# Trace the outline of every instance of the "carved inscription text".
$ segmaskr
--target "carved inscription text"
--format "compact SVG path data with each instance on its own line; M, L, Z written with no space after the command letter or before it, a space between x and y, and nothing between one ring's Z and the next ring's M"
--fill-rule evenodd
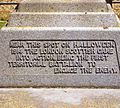
M8 63L9 68L39 68L46 69L48 72L52 70L53 74L118 74L119 72L117 53L115 42L110 40L11 40L9 43L9 49L11 58L12 58Z

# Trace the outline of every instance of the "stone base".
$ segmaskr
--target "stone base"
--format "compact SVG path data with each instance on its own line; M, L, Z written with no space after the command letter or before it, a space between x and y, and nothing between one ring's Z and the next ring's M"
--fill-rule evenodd
M0 108L119 108L120 106L120 90L114 89L74 89L68 88L64 89L60 88L60 89L55 88L45 89L47 88L35 89L30 88L28 89L0 89Z
M105 1L106 0L32 0L34 1L28 0L23 0L23 2L21 2L18 8L18 11L21 12L81 12L79 11L83 12L85 11L96 12L101 12L105 11L104 12L108 11L107 5Z
M53 13L55 12L49 13L38 13L18 12L14 12L16 13L12 13L9 21L8 26L15 27L15 26L20 27L18 26L25 27L118 27L119 24L118 23L117 16L112 12L97 12L99 13L93 12L87 12L89 13L82 12L76 13L78 12L62 13Z

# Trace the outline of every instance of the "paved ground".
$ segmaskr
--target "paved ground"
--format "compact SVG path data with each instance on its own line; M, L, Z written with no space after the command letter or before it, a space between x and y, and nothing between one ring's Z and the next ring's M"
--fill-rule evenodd
M0 108L120 108L120 90L114 89L76 89L66 88L68 89L54 89L56 88L48 89L43 88L41 89L34 89L30 88L28 89L0 89Z

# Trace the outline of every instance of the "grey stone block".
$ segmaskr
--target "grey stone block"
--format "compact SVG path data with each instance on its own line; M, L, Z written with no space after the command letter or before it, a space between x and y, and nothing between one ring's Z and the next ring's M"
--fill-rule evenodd
M36 13L16 12L17 13L12 13L10 18L9 21L8 26L14 27L15 26L20 27L20 26L24 27L28 26L33 27L118 27L119 24L118 23L117 16L112 12L97 12L99 13L94 12L90 12L86 13L82 12L76 13L78 12L72 13L74 12L66 13Z
M103 11L101 12L105 11L104 12L108 11L108 8L105 0L23 0L20 4L18 8L18 11L21 12L88 12L86 11L93 12L100 12Z
M120 55L120 29L118 28L75 28L42 28L36 27L38 28L25 27L27 28L19 27L20 28L13 27L3 28L0 32L0 87L111 87L116 88L120 87L120 65L119 61Z
M96 108L119 108L120 106L120 90L116 89L74 89L70 88L66 89L59 88L55 89L55 88L48 89L44 88L40 89L31 89L33 88L26 89L22 89L18 88L20 89L0 89L0 96L1 100L0 107L3 108L41 108L91 108L89 107Z

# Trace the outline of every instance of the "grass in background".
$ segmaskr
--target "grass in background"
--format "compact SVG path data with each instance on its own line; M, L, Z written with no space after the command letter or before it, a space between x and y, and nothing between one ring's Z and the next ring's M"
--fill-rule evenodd
M115 12L118 16L120 19L120 4L113 4L113 8Z
M7 24L7 22L9 19L11 12L14 12L15 11L15 7L18 5L0 5L0 28L1 28ZM4 2L2 1L6 2L10 2L15 1L13 2L17 2L20 0L0 0L0 2Z
M7 21L0 21L0 29L7 24Z
M9 19L10 13L9 11L0 11L0 21L7 21Z
M7 24L7 22L9 18L10 12L6 11L0 11L0 29Z

